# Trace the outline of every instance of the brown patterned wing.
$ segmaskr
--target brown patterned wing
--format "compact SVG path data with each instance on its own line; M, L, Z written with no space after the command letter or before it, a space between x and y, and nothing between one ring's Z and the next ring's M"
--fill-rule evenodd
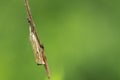
M30 38L34 52L35 57L36 61L37 64L40 65L45 64L45 63L43 59L42 52L43 54L43 50L39 45L39 43L37 39L35 34L33 32L32 33L30 29Z

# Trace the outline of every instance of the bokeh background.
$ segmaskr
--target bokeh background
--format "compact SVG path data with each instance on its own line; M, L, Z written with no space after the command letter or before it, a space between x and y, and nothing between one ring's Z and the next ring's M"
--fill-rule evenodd
M52 80L120 80L120 0L29 0L29 2L34 20L36 25L37 31L41 40L45 47L45 50L51 73ZM48 80L43 66L38 66L36 65L32 47L30 43L29 36L29 29L27 21L27 16L26 9L24 5L24 0L0 0L0 80Z

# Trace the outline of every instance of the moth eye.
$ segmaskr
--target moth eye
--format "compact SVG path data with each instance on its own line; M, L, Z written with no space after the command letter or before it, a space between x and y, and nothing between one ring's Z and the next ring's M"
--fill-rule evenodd
M42 45L39 46L43 49L44 49L44 46Z

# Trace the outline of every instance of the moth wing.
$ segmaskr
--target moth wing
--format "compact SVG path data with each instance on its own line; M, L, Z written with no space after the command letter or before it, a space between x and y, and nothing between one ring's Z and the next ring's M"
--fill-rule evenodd
M35 57L36 61L37 64L40 65L45 64L45 63L43 59L42 52L43 54L43 49L41 48L40 47L37 39L34 33L30 32L30 38L34 52Z

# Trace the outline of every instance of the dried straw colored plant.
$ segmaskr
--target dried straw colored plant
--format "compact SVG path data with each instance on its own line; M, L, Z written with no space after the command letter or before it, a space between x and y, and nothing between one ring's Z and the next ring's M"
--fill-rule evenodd
M46 69L46 73L47 73L49 80L50 78L50 73L47 61L44 50L44 47L41 43L38 36L37 31L36 31L34 22L32 16L28 2L28 0L25 0L26 10L27 10L28 18L27 17L28 21L29 25L30 25L29 30L30 28L30 41L31 41L34 52L35 57L36 61L37 64L40 65L44 65L45 69Z

